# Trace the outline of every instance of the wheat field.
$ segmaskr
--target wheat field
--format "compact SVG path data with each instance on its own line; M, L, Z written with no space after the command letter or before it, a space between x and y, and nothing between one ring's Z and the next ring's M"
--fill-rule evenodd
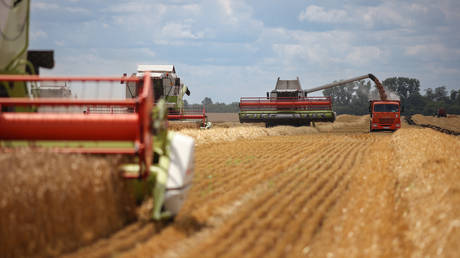
M335 124L319 123L314 127L293 127L283 126L266 129L260 126L238 126L218 127L210 130L182 129L181 132L196 138L195 175L192 188L181 211L172 223L147 223L140 221L127 224L132 215L130 208L113 219L115 228L108 228L105 232L116 232L102 239L95 232L88 242L80 241L79 249L71 248L57 252L39 252L37 256L52 256L64 253L68 257L333 257L456 257L460 251L457 244L460 240L460 160L457 153L460 148L460 138L435 131L402 124L403 128L393 133L367 133L369 116L339 116ZM108 201L106 195L118 196L112 185L124 184L112 178L110 171L105 171L105 166L115 166L118 160L91 156L85 158L84 164L99 164L102 177L100 186L103 192L100 201L85 187L86 193L66 202L80 208L82 213L97 213L102 217L117 213L113 209L121 209L120 199L113 198ZM41 221L50 218L46 227L36 226L34 230L55 232L60 222L56 216L39 215ZM8 203L19 203L29 198L22 194L13 198L14 190L9 190L2 197L8 196ZM33 181L30 174L24 179L29 185L29 195L33 195L34 184L40 185L43 181ZM78 177L95 173L94 168L82 166ZM58 192L65 192L65 187L60 187L61 181L55 180L48 183ZM0 213L6 217L9 211L0 206ZM14 189L15 179L9 179L9 188ZM11 257L22 256L12 248ZM6 222L0 219L0 233ZM79 238L76 231L67 237ZM46 213L44 207L35 213ZM35 197L36 204L44 201ZM49 208L59 210L59 205ZM79 188L77 180L73 187ZM59 163L52 166L67 166ZM11 240L9 245L18 244Z

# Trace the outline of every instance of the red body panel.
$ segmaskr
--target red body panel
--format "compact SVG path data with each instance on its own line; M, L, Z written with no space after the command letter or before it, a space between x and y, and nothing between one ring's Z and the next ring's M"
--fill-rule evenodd
M139 138L140 129L138 130L139 117L137 113L127 114L77 114L55 113L0 113L0 134L2 139L9 140L91 140L130 141L134 141Z

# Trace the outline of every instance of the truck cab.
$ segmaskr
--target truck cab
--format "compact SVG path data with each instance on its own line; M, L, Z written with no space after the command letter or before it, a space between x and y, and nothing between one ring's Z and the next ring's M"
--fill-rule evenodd
M384 130L388 130L395 131L401 127L401 122L400 118L401 106L399 100L384 100L386 101L378 100L372 100L369 105L370 119L370 131Z

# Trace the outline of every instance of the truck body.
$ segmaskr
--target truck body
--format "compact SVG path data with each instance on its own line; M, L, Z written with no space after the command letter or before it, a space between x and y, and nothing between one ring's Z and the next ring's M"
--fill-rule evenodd
M370 119L370 132L374 131L383 130L388 130L395 131L401 127L401 121L400 117L401 107L399 100L371 100L369 105Z

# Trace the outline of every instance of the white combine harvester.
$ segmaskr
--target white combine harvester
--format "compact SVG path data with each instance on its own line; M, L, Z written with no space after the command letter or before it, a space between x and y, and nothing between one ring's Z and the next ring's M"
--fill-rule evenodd
M154 90L155 94L154 99L154 103L157 103L160 99L164 99L168 113L167 120L182 121L188 120L201 121L201 127L209 127L210 123L207 122L207 118L204 107L197 109L192 109L185 107L183 98L185 94L190 95L190 91L187 86L182 83L176 72L174 65L138 65L137 72L132 74L130 78L142 78L146 72L149 72ZM126 98L128 99L137 97L139 93L138 90L141 82L127 82L126 93Z

